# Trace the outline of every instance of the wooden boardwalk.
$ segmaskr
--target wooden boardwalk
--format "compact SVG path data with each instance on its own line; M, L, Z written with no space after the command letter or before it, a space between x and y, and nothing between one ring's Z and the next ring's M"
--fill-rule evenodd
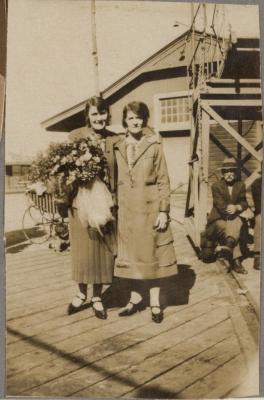
M125 302L124 289L119 281L115 281L112 288L105 292L105 301L108 306L108 319L104 321L95 318L90 306L72 316L66 316L66 307L77 289L71 280L70 257L51 251L45 246L22 246L20 252L11 251L6 254L7 274L7 395L34 396L115 397L150 398L215 398L258 395L258 350L257 343L258 319L247 298L238 294L235 280L228 276L215 264L205 265L197 259L179 224L174 225L175 243L179 264L178 276L163 283L162 296L165 318L161 324L155 324L151 321L149 308L130 317L118 318L118 307Z

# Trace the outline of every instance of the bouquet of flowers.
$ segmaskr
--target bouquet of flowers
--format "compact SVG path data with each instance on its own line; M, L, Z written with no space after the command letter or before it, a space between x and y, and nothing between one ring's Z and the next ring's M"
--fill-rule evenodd
M113 205L112 197L107 187L108 183L108 169L107 162L99 143L88 138L81 138L70 142L56 143L52 143L49 147L46 153L39 154L35 161L32 163L29 178L32 183L41 182L45 184L54 194L58 199L65 199L73 188L77 188L77 194L74 200L74 205L77 208L79 217L83 226L90 226L96 228L102 233L101 228L108 222L113 219L111 209Z

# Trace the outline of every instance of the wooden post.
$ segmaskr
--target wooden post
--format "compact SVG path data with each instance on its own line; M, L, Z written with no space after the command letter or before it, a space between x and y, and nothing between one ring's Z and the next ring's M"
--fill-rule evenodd
M97 48L96 31L96 9L95 0L91 0L91 15L92 43L92 52L94 68L94 92L96 96L100 96L99 81L98 58Z
M3 130L4 124L5 101L5 87L6 83L5 79L6 75L6 53L7 39L6 35L7 21L7 6L6 1L1 1L0 6L0 23L1 21L0 28L0 142Z
M208 67L209 66L205 67L205 61L206 57L205 56L206 48L205 44L206 36L207 18L206 5L206 3L203 3L203 25L204 23L203 30L203 38L202 49L203 53L202 68L203 74L202 72L203 82L206 76L207 78L208 74Z
M238 179L241 180L241 169L242 151L242 145L239 143L237 143L237 151L238 169ZM242 132L243 134L242 128L243 128L242 124L242 120L241 115L239 115L238 124L238 132L241 137L242 137Z
M195 57L194 53L195 43L195 29L194 10L194 4L192 1L191 6L191 17L192 21L191 42L191 53L193 57L192 60L192 87L194 90L195 86L196 74L195 68Z
M200 159L201 157L200 172L200 188L199 203L200 207L199 218L199 231L202 232L205 228L207 221L207 214L208 194L208 190L209 182L208 184L209 166L209 148L210 126L210 118L208 114L202 109L202 125L201 148L201 154Z
M199 162L195 161L193 165L193 189L194 209L194 224L195 234L194 241L196 246L199 247L200 245L200 228L199 217L200 213L199 196Z
M191 19L191 55L190 55L192 62L191 70L192 72L191 77L192 75L191 80L189 83L193 89L194 85L194 61L192 57L194 52L194 3L190 3L191 11L190 9ZM192 93L189 99L189 107L191 127L190 132L190 156L192 156L194 143L195 131L193 111L194 99L194 92L192 89ZM191 163L189 166L189 184L187 200L185 213L187 213L188 209L192 207L193 205L193 166ZM189 60L189 64L190 66L190 62ZM190 90L190 85L189 88Z

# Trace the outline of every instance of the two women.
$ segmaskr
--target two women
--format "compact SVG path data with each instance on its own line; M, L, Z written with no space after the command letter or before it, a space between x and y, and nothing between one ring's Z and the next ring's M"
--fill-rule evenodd
M159 297L161 279L177 274L176 260L173 245L173 239L169 225L170 188L166 164L159 138L147 125L149 117L149 111L146 105L140 102L129 103L123 110L123 125L126 129L126 137L113 136L106 129L108 110L102 99L94 98L88 102L86 110L88 125L92 126L73 133L70 137L75 137L80 135L91 136L105 142L106 148L105 154L107 157L112 185L111 189L115 192L114 183L117 179L118 219L118 231L117 235L118 249L114 272L116 277L129 279L132 285L129 303L118 315L123 316L129 316L140 310L142 306L142 298L138 288L142 282L147 282L150 290L150 301L152 320L157 323L161 322L163 318ZM89 230L84 230L81 226L75 209L70 217L70 231L73 266L73 278L78 282L79 292L73 300L69 307L69 313L76 310L85 302L87 295L87 284L93 284L94 294L92 299L95 315L100 318L106 318L106 312L101 301L102 284L110 284L112 280L114 257L100 236L91 237ZM115 167L114 158L116 162L118 174Z

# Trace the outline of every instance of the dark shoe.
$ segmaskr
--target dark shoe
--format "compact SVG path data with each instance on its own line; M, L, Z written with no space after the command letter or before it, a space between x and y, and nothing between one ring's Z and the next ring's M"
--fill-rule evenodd
M236 259L236 261L235 259L232 266L232 270L238 273L243 274L248 274L248 272L243 266L240 260Z
M142 303L137 303L135 304L131 302L129 302L123 310L117 314L121 317L128 316L135 314L137 312L142 310ZM129 306L130 305L132 306Z
M152 321L156 323L161 323L163 319L164 315L163 317L163 312L160 307L161 306L153 306L152 308L151 306L151 311ZM153 310L155 308L159 309L159 312L158 313L154 313Z
M79 294L78 292L74 298L73 298L72 302L68 305L67 312L68 315L71 315L77 312L82 310L83 308L83 306L86 301L86 297L83 293L79 292Z
M257 270L260 270L260 255L256 255L255 253L254 260L253 268Z
M101 303L102 305L102 302L100 298L98 297L92 299L92 304L93 302L92 306L94 313L97 318L105 320L106 318L107 320L107 315L106 311L104 307L103 308L102 310L98 310L95 306L96 303Z

